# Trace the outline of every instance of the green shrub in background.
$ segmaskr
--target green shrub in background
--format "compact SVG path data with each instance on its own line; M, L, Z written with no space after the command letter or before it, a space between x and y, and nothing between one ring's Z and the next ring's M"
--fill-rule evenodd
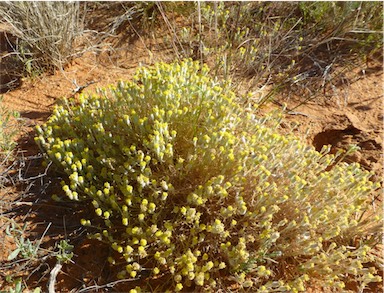
M367 66L366 60L375 59L381 64L383 40L383 2L358 2L354 1L324 2L319 1L305 2L268 2L262 1L212 2L206 1L198 4L194 13L190 13L192 23L177 30L179 24L174 23L181 45L180 52L184 52L183 56L203 60L210 65L215 74L224 78L233 78L242 90L246 87L250 90L262 91L262 96L257 103L261 104L282 90L287 97L291 95L302 98L299 104L322 97L324 87L332 87L342 80L344 72L354 68ZM268 94L264 95L263 85L267 85L270 90ZM172 7L168 6L163 8L170 14ZM178 38L172 36L168 42Z
M81 95L78 100L68 100L56 108L47 123L38 129L36 140L48 157L68 174L68 180L63 183L63 190L69 199L93 205L95 213L82 221L85 226L93 226L100 230L91 237L108 242L117 253L108 259L113 264L126 263L118 278L139 278L143 289L160 291L201 290L216 290L234 285L235 289L248 288L255 292L304 292L309 284L318 284L324 288L343 289L349 280L357 283L359 288L380 280L375 268L380 261L374 252L374 246L381 240L380 216L366 217L372 194L380 185L369 181L370 173L361 169L358 164L335 163L336 158L325 151L319 153L290 136L282 136L277 132L278 114L260 118L254 115L254 109L241 108L227 85L210 78L208 68L186 59L180 63L167 64L161 63L149 68L140 68L131 82L120 82L95 94Z
M16 144L14 137L17 133L16 129L18 125L11 119L16 119L20 116L18 112L8 110L3 104L3 96L0 96L0 167L7 162L8 162L11 157L11 151L15 148Z

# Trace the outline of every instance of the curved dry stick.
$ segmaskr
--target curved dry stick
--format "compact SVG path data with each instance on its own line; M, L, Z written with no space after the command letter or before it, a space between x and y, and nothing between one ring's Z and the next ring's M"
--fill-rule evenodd
M62 267L62 265L59 261L55 266L50 273L50 277L48 283L48 292L51 293L55 293L55 288L56 278Z

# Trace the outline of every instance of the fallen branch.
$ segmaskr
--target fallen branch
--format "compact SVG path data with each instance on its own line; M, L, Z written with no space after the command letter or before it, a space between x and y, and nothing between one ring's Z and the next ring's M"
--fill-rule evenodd
M55 266L50 273L50 277L48 283L48 292L51 293L55 293L55 288L56 278L62 267L62 265L59 261Z

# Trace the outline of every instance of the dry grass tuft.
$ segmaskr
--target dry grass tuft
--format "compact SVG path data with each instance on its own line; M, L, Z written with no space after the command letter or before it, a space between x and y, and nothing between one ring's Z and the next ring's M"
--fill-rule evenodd
M83 14L79 2L27 2L29 1L17 2L7 1L0 4L0 13L3 17L3 21L11 27L11 31L19 40L17 48L13 48L19 53L19 57L31 61L29 67L43 69L61 69L75 56L77 52L75 44L76 38L83 33Z

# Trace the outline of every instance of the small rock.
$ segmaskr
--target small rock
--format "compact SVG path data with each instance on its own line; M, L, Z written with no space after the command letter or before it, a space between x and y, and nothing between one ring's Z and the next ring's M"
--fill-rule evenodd
M346 113L345 115L348 119L352 126L357 129L364 132L369 132L369 131L360 121L358 117L351 113Z
M359 142L359 146L363 149L368 150L372 150L381 149L381 144L377 144L375 140L366 140L368 141L364 141L360 143Z
M357 151L352 154L348 156L348 159L354 162L360 162L362 159L362 154L358 151Z

